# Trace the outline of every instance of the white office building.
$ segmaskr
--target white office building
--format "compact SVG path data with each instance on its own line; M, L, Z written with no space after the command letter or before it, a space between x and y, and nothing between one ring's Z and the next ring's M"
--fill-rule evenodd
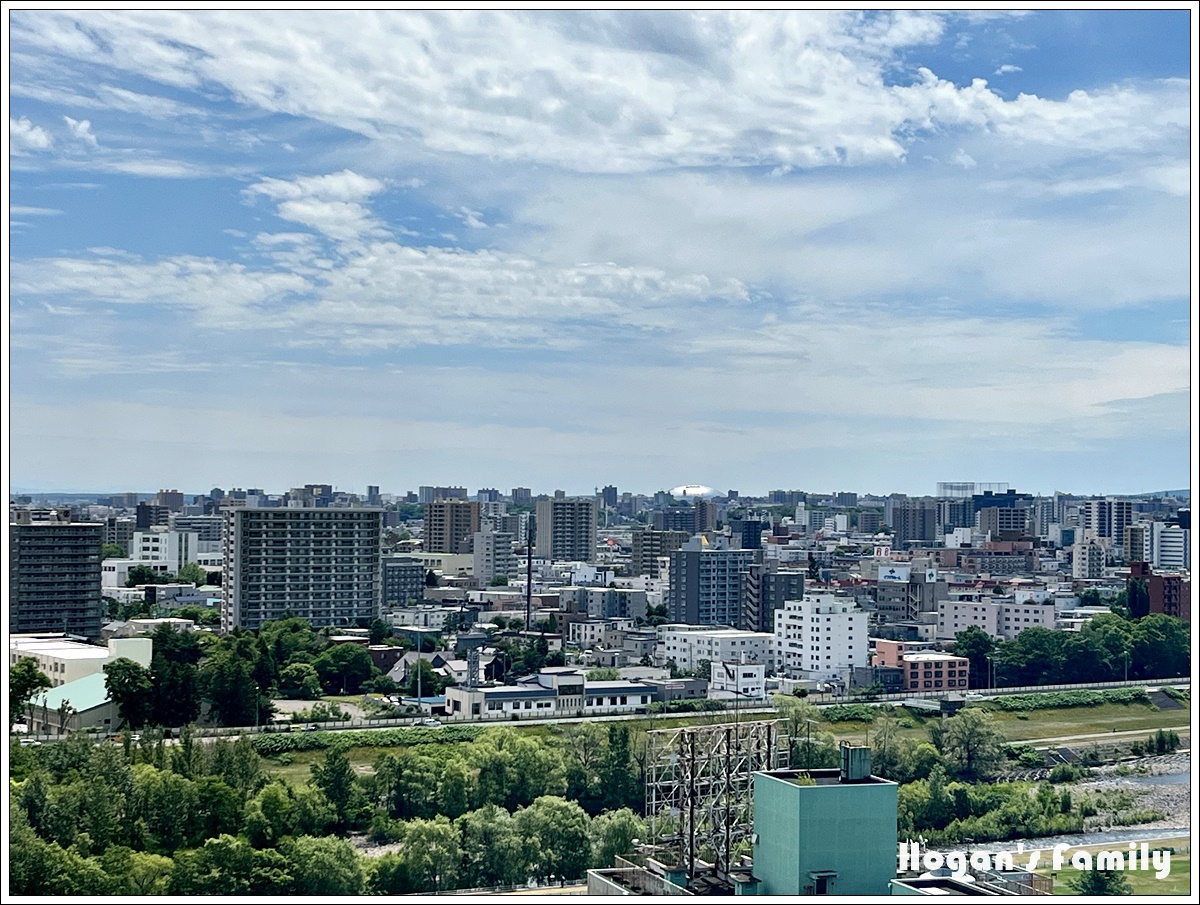
M195 562L199 552L199 537L197 532L165 530L135 531L130 544L129 558L138 563L166 563L169 571L176 574L185 563Z
M721 627L669 624L656 627L657 641L654 658L659 666L673 660L679 670L693 670L698 668L701 661L763 664L771 674L775 669L775 634L753 632Z
M802 599L785 601L784 606L775 612L775 639L777 667L780 675L798 679L833 679L843 677L850 668L868 665L867 613L852 599L830 594L805 594Z
M1190 530L1156 521L1153 525L1152 538L1152 562L1154 569L1162 571L1190 571Z

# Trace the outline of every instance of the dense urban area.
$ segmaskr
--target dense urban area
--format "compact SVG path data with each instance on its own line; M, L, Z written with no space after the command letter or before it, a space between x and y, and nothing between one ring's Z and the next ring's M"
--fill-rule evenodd
M32 894L358 894L577 885L580 891L749 892L857 891L933 882L896 876L896 839L948 846L1056 836L1127 825L1188 826L1187 785L1139 790L1113 775L1186 773L1189 732L1190 511L1187 493L1121 497L1031 496L1003 486L954 483L925 498L776 491L754 499L690 484L644 497L609 486L588 497L437 486L395 495L308 485L277 495L242 489L50 499L16 494L10 504L11 891ZM782 794L758 791L768 782L854 793L882 828L844 827L833 799L799 807L805 833L769 826ZM815 877L789 877L777 841L810 832L845 841L853 854L810 848ZM992 877L996 888L1048 892L1044 876ZM1081 891L1127 882L1114 872L1079 872Z

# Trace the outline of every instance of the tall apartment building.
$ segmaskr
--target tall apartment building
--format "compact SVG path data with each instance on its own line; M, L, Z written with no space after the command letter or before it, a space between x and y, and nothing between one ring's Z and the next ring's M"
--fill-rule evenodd
M684 531L658 530L649 528L634 531L632 535L632 551L631 568L634 575L656 574L656 558L668 555L679 549L690 539L691 535Z
M381 565L382 510L339 508L262 508L240 507L225 511L222 627L226 632L236 627L258 629L264 622L292 614L317 627L366 625L379 616L382 592Z
M1122 540L1125 556L1129 562L1152 562L1153 538L1153 523L1146 522L1126 526Z
M705 535L696 535L670 556L670 587L667 598L668 617L674 622L701 625L719 624L733 626L739 624L741 575L754 560L755 550L729 549L727 539L719 536L710 541Z
M15 514L16 521L10 524L9 576L10 600L9 633L65 632L92 638L99 637L102 621L101 576L102 547L105 529L104 524L71 522L69 517L58 516L46 521L33 522L27 510Z
M184 494L176 489L165 490L161 489L157 493L155 501L157 505L162 506L168 509L172 512L178 512L182 511L184 504Z
M480 530L480 503L463 500L440 500L424 505L424 548L425 552L448 553L469 553L473 535Z
M876 510L863 510L858 513L857 527L859 531L863 533L876 533L882 526L882 514Z
M418 502L422 504L432 503L441 500L466 500L468 495L465 487L433 486L423 485L418 488Z
M513 487L511 494L511 500L514 505L530 505L533 500L531 489L526 487Z
M1090 529L1096 537L1112 538L1114 546L1123 545L1125 528L1133 522L1133 506L1131 501L1108 498L1086 500L1080 506L1081 527L1086 531Z
M805 572L790 570L780 570L778 560L769 560L762 563L751 563L741 576L740 595L740 616L738 627L746 631L763 632L774 632L775 612L783 607L786 600L803 598Z
M992 540L1007 540L1026 535L1029 528L1029 512L1026 508L1008 507L988 507L980 510L976 515L978 531L988 534Z
M894 500L889 498L890 517L889 523L894 529L894 539L896 543L932 542L936 539L938 520L938 503L932 500L903 498Z
M868 614L857 606L855 600L831 594L808 594L798 600L788 600L782 609L776 611L774 628L777 668L780 674L791 678L824 679L843 678L852 668L866 666L868 662Z
M383 602L386 607L401 607L419 604L424 598L426 570L421 561L415 557L399 554L391 554L382 556L382 572Z
M1106 559L1105 552L1102 546L1093 539L1087 539L1074 544L1072 558L1072 577L1076 579L1098 579L1102 577Z
M603 619L621 618L632 619L645 619L648 603L647 591L639 589L596 587L566 586L559 589L560 610L569 613L587 613L590 618Z
M511 533L487 528L473 534L473 574L480 587L487 587L498 575L514 579L518 573L517 557L514 553L514 538Z
M171 512L167 507L153 503L144 502L138 504L135 511L135 529L139 531L146 531L155 526L168 526Z
M117 544L128 554L133 535L136 529L136 523L134 519L130 518L110 516L104 520L104 536L103 543L108 544Z
M596 557L596 501L592 498L580 498L572 499L564 498L538 498L536 505L536 532L535 555L555 561L571 561L594 562Z

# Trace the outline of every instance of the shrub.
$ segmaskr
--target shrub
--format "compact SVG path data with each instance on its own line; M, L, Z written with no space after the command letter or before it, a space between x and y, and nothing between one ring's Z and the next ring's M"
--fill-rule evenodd
M1051 768L1048 779L1052 783L1063 783L1074 782L1082 778L1088 774L1085 768L1069 763L1060 763Z
M865 704L840 704L822 708L821 712L824 719L829 722L846 722L853 721L871 723L875 717L875 708Z
M1118 688L1101 690L1077 690L1041 693L1007 695L995 698L991 702L996 709L1004 711L1018 711L1085 706L1096 706L1106 703L1126 704L1133 703L1150 703L1144 688Z

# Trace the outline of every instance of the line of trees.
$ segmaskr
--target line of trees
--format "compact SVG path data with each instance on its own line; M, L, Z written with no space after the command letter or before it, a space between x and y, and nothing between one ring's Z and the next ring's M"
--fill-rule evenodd
M1079 632L1067 632L1036 627L1026 629L1009 641L996 641L975 625L956 635L953 652L970 660L970 687L988 687L994 681L996 687L1080 683L1171 678L1190 674L1190 641L1187 623L1176 617L1162 614L1149 614L1135 620L1112 612L1097 616L1085 623Z
M296 787L268 777L249 737L201 745L185 727L176 745L166 746L158 733L146 732L136 744L127 732L121 744L92 743L80 735L40 749L14 746L11 753L10 874L13 893L29 895L390 894L580 878L588 867L606 865L645 835L637 741L628 726L583 724L538 740L505 726L489 729L472 745L428 744L382 753L368 776L356 773L344 751L333 747L311 769L310 781ZM379 857L365 857L346 837L354 833L390 849Z

